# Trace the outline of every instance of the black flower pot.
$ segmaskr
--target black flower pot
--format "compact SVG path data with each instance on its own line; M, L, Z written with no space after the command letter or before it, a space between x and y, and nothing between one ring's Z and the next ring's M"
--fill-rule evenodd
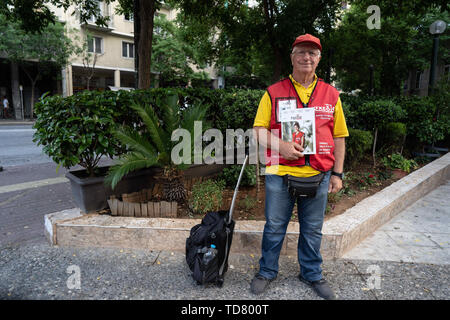
M105 184L104 180L109 167L100 167L98 176L94 177L88 177L85 170L70 171L66 173L66 177L70 180L72 192L75 202L83 213L88 213L97 211L108 208L107 200L111 195L115 195L118 197L124 193L132 193L147 188L152 188L155 182L153 177L157 169L155 168L151 168L129 173L118 183L113 191L110 186Z

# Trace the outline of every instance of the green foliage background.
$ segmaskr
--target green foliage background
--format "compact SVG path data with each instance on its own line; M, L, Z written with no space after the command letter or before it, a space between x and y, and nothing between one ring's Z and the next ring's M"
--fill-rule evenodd
M152 89L129 91L106 92L87 91L65 98L58 96L45 96L36 106L35 141L42 145L44 152L56 162L67 168L80 164L95 168L97 156L106 156L111 157L120 155L128 150L113 136L113 129L118 125L123 125L125 129L133 130L145 133L145 127L130 106L135 103L152 106L159 119L163 118L161 107L169 94L177 95L181 111L196 105L209 109L206 118L212 128L217 128L226 136L226 129L240 129L246 130L252 128L258 105L264 91L243 89L224 89L214 90L203 88L158 88ZM421 151L424 144L438 143L448 147L450 123L448 100L448 90L432 97L400 97L396 98L341 95L348 128L360 131L350 130L350 136L347 140L347 154L357 157L365 152L375 125L384 126L395 120L405 124L407 136L405 146L410 151Z

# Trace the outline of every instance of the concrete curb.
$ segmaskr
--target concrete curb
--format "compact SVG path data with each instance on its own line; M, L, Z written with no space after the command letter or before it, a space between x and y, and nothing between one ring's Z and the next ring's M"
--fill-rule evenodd
M47 238L52 245L84 247L112 247L157 250L185 251L185 242L191 228L201 220L194 219L146 218L118 217L96 214L81 215L79 208L53 213L45 216L45 231ZM450 178L450 153L447 154L420 169L397 181L388 187L360 202L340 215L325 221L322 231L323 235L321 253L324 259L338 258L356 245L378 228L404 209L446 181ZM237 253L260 253L264 221L236 221L235 231L231 251ZM296 255L299 230L299 222L290 222L281 254L286 255Z
M4 125L5 126L23 125L34 125L35 121L36 120L30 121L32 120L0 120L0 126Z

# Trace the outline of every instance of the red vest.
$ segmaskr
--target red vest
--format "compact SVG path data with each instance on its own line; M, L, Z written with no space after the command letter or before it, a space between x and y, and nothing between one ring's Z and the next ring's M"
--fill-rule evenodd
M308 103L308 107L315 107L315 113L316 151L315 155L307 155L297 160L286 160L276 152L272 155L272 151L268 148L266 154L266 165L275 165L277 164L291 166L300 166L309 165L316 170L324 172L332 169L334 162L334 142L333 138L334 116L334 110L340 93L333 87L325 83L322 79L318 79L315 87ZM273 133L277 133L272 130L278 130L278 136L281 140L281 122L278 121L279 112L278 107L278 102L287 99L295 99L297 103L297 108L302 108L304 107L300 99L290 78L286 78L268 87L267 91L271 99L272 111L270 125L270 129Z
M301 144L302 140L302 138L304 135L304 133L300 131L298 133L294 132L292 136L292 141L297 142L295 143Z

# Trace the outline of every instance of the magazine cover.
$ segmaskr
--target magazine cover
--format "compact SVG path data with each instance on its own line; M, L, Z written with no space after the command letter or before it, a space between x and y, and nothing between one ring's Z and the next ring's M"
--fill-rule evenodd
M279 119L281 123L282 140L289 142L293 141L301 145L304 149L303 154L316 154L315 121L315 108L292 108L286 100L285 105L279 105Z

